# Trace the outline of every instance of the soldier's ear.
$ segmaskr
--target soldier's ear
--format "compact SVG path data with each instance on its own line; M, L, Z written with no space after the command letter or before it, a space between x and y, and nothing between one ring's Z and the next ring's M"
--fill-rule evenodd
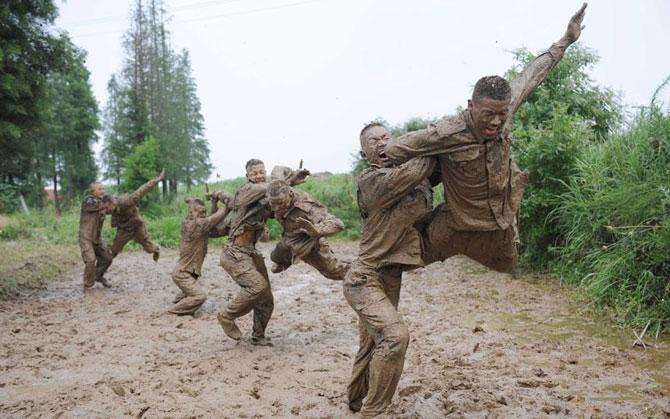
M472 110L473 106L473 103L471 99L468 99L467 104L467 108L470 110Z
M367 157L363 150L361 150L360 153L361 158L367 160Z

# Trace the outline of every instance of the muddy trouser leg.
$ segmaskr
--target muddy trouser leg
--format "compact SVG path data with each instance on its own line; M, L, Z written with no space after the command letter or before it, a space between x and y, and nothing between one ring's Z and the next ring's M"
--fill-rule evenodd
M90 287L95 284L96 274L96 256L93 242L87 239L79 238L79 243L80 245L82 258L85 264L85 267L83 277L83 281L85 286Z
M201 307L206 300L206 295L197 282L197 277L188 272L181 270L173 274L172 278L174 282L180 289L184 295L177 303L173 305L169 312L176 314L191 314Z
M324 276L329 279L336 280L343 280L349 268L349 263L340 261L338 260L325 239L321 238L317 246L312 251L302 258L302 260L315 268Z
M135 232L121 229L122 228L117 228L112 244L111 251L113 257L116 257L123 249L128 242L134 238Z
M158 244L152 241L150 236L147 230L144 221L135 231L133 239L138 243L143 246L145 252L152 254L160 249L159 248Z
M96 281L98 281L102 278L109 267L113 261L113 257L108 247L105 242L101 240L101 243L94 245L94 249L97 262L95 267Z
M409 331L396 309L399 298L401 282L401 272L396 270L378 271L355 264L350 270L344 280L344 292L346 299L359 316L361 328L361 337L360 348L355 360L351 379L348 387L349 405L355 409L361 405L361 418L373 417L384 412L391 402L403 369L405 355L409 339Z
M422 234L424 245L424 262L428 264L438 261L442 261L452 256L459 254L465 255L491 269L501 272L510 272L517 264L519 255L518 250L518 241L516 231L516 226L511 226L504 230L482 231L457 231L448 226L449 213L446 203L442 203L434 211L434 216Z
M247 249L240 246L226 244L221 255L221 264L226 271L241 288L237 295L229 305L221 312L222 316L232 320L245 315L253 310L254 314L252 337L264 338L266 328L272 314L274 306L271 288L263 256L254 249Z

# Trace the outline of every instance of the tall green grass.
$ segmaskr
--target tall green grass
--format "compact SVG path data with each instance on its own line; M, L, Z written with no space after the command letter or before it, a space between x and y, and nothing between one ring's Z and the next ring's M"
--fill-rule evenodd
M613 306L620 321L643 326L649 323L656 329L670 331L670 115L654 104L647 108L641 109L626 129L600 144L590 144L576 163L575 173L565 185L566 189L550 217L558 223L562 236L561 246L554 249L557 260L552 266L553 271L565 280L579 285L592 296L598 307Z

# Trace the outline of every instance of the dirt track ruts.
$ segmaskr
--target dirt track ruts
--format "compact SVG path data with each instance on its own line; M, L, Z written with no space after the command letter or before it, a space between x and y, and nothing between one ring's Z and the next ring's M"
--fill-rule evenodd
M226 339L214 315L236 293L237 287L218 264L220 249L212 245L204 266L202 283L209 299L195 317L166 314L177 289L170 278L177 252L166 252L157 264L145 252L121 253L108 273L115 286L109 290L97 286L84 295L81 285L82 266L44 289L14 300L1 302L0 417L247 417L358 417L347 409L345 389L357 346L357 319L343 297L340 283L325 279L304 263L271 278L275 299L275 312L267 330L274 347L256 347ZM667 343L645 349L630 347L630 337L593 324L587 315L578 315L567 292L552 282L521 280L487 270L464 258L458 258L405 274L399 306L412 335L404 372L388 416L408 418L470 417L493 418L524 417L670 417L670 350ZM333 243L335 252L353 259L356 243ZM247 336L251 326L250 315L237 322ZM260 245L268 262L269 244Z

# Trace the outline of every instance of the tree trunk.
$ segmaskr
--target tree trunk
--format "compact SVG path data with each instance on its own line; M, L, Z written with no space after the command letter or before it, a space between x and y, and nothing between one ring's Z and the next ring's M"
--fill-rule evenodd
M58 216L62 215L61 214L61 211L58 193L58 181L56 171L54 171L53 184L54 182L54 200L55 206Z

